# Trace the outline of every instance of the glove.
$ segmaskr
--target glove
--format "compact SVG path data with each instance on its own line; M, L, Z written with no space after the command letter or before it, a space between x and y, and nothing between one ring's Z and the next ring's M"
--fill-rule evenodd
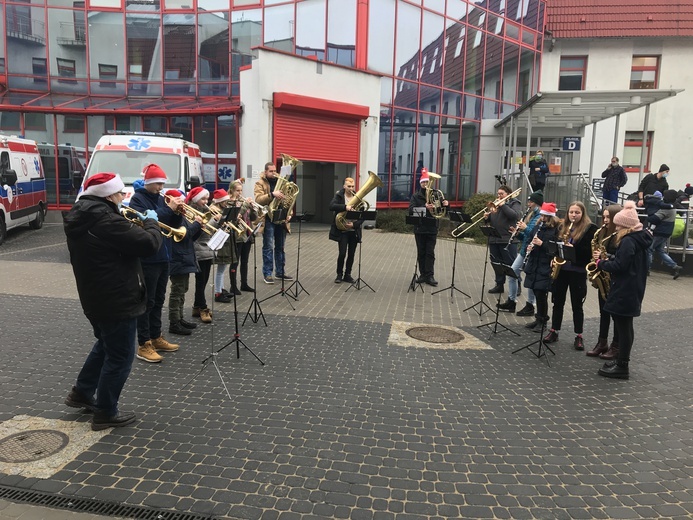
M149 209L148 209L140 217L143 221L149 219L151 219L158 222L158 216L155 210Z
M142 179L138 179L133 182L133 189L136 190L144 187L144 180Z

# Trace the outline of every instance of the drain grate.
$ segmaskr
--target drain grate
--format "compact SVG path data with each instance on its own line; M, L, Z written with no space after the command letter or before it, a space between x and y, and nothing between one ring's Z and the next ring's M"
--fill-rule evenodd
M58 452L67 446L69 438L65 433L53 430L33 430L14 434L0 440L0 461L8 463L21 463L30 462L46 458Z
M0 485L0 498L10 501L72 511L137 520L216 520L213 516L181 512L161 510L140 506L132 506L92 499L84 498L70 497Z
M415 339L431 343L455 343L464 340L464 335L456 331L440 327L428 326L419 326L410 328L405 331L408 336Z

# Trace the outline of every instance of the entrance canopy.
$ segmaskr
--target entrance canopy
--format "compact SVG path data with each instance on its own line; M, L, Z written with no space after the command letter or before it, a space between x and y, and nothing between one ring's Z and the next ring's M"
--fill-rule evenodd
M655 89L651 90L639 89L637 90L588 91L571 91L539 92L511 114L497 123L494 127L498 128L510 125L512 121L520 127L528 128L528 122L531 121L530 128L553 127L578 129L611 117L644 107L648 107L653 103L677 95L683 89Z

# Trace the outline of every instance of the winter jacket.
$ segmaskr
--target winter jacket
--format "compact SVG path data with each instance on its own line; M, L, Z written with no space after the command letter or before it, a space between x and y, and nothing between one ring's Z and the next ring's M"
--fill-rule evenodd
M500 235L500 237L489 236L489 244L501 243L505 244L509 241L511 234L509 228L515 226L522 217L522 209L520 201L516 199L510 199L498 208L496 212L490 213L487 219L487 223L491 225Z
M166 204L162 195L150 193L143 187L136 190L130 201L130 207L142 213L149 209L155 210L159 221L172 227L177 228L182 226L183 217L172 210ZM148 264L170 262L171 258L172 242L172 238L164 238L163 242L159 250L154 254L146 258L142 258L142 263Z
M254 184L254 199L259 205L268 206L274 198L272 195L269 182L264 173L260 175L260 179ZM281 225L283 225L288 233L290 233L290 225L288 221ZM262 234L264 230L264 221L258 233ZM269 213L264 219L269 219Z
M214 259L214 252L207 246L212 235L204 231L199 234L194 242L195 255L198 262L203 261L209 261ZM191 206L196 210L201 212L205 212L205 208L192 204ZM215 227L216 222L209 221L207 228ZM234 238L230 236L228 240L233 242Z
M641 312L641 304L644 297L646 286L648 267L647 251L652 243L652 235L646 230L632 232L623 237L615 254L608 260L598 261L598 268L610 273L611 284L608 296L603 308L604 311L617 316L639 316Z
M553 256L548 253L548 241L556 241L557 232L557 228L543 225L536 235L543 241L542 246L534 246L526 258L527 262L524 271L526 272L524 286L537 291L549 291L552 283L551 276L551 261Z
M581 272L586 273L585 269L586 265L592 261L591 244L594 234L598 231L598 227L594 224L590 224L580 239L574 242L571 242L575 250L576 260L574 264L572 262L568 262L561 268L568 271Z
M171 276L188 274L198 272L199 268L195 253L194 246L195 241L199 236L201 232L201 227L199 223L195 222L191 224L184 220L183 225L186 229L186 236L179 242L172 242L172 255L169 268L169 275Z
M657 210L653 213L649 215L649 208L648 213L647 221L650 229L655 236L659 236L670 237L673 232L675 224L676 214L673 204L664 203L660 198L655 205L651 204Z
M609 165L606 170L600 176L605 179L602 189L604 191L609 191L622 188L627 183L628 179L626 172L621 165L613 166Z
M519 252L520 256L525 256L527 246L532 239L534 235L534 231L535 227L538 223L541 217L540 212L540 207L536 207L528 223L526 228L522 231L518 232L517 237L521 242L521 246Z
M426 218L421 223L414 226L414 234L430 234L437 235L440 224L440 219L434 218L428 209L426 209ZM413 215L413 208L425 207L426 203L426 189L421 188L414 193L410 199L409 208L409 215Z
M535 179L533 184L537 189L542 189L545 185L547 176L549 175L549 167L544 158L538 159L534 156L529 160L528 173L530 180ZM537 172L536 168L540 168Z
M338 213L346 211L345 189L340 189L334 196L329 205L329 210L334 212L334 216L329 235L329 239L335 241L339 241L341 237L344 233L356 233L357 239L360 243L362 230L361 228L363 221L361 220L354 221L354 231L343 231L338 228L336 224L336 218Z
M64 216L64 229L80 300L85 316L95 320L120 320L138 317L145 312L147 299L146 289L140 258L152 255L160 248L163 240L158 224L152 219L144 220L142 228L120 215L115 204L102 198L87 195L81 197Z
M642 178L639 186L637 191L643 193L643 196L654 194L657 190L664 194L664 191L669 189L668 183L664 177L658 178L657 174L651 173Z

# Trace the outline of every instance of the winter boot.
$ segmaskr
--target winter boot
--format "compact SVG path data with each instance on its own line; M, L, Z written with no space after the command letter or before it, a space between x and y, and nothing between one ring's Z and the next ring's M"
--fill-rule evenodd
M629 379L629 363L626 361L617 361L615 364L607 363L598 371L599 375L610 378L625 379Z
M599 358L606 360L612 360L617 358L620 349L617 343L613 341L606 352L599 355Z
M586 355L590 357L596 357L603 353L605 353L608 349L608 344L606 338L598 338L597 343L592 350L586 352Z

